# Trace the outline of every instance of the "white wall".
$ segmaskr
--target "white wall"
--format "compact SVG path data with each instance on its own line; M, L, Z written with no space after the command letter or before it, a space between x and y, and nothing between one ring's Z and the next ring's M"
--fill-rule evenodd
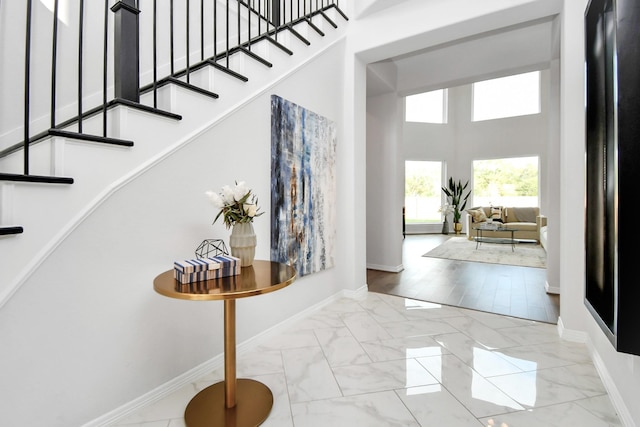
M156 294L151 286L154 276L172 267L172 261L190 256L203 238L228 238L222 222L211 226L215 210L203 193L243 179L255 190L266 213L254 222L258 238L257 259L269 259L270 131L270 94L276 94L335 121L338 133L338 199L336 203L338 218L354 221L351 181L350 141L345 139L342 94L345 86L341 75L331 71L344 68L344 44L338 45L213 127L108 198L46 260L0 311L0 341L5 351L0 352L0 393L3 397L0 424L20 426L69 426L82 424L140 396L222 352L222 304L218 302L197 302L173 300ZM344 278L354 277L352 253L344 248L354 247L353 234L339 225L335 268L299 279L292 285L276 293L238 301L237 335L239 344L344 289L356 290L365 284L363 271L360 284Z
M549 71L549 134L547 144L547 158L541 169L542 176L546 178L541 184L544 196L540 202L541 211L548 217L548 229L546 249L547 255L546 280L546 288L549 293L561 293L560 283L560 192L558 187L561 172L560 151L560 91L561 83L560 74L561 70L560 63L560 46L561 28L560 17L555 17L552 29L554 50Z
M400 124L402 116L401 100L394 91L389 93L367 98L366 110L367 114L367 227L367 267L379 270L398 272L402 270L402 210L404 195L404 161L402 157L401 128Z
M584 102L584 15L587 0L564 2L562 20L561 73L561 143L560 160L561 164L560 187L560 280L562 291L560 302L562 324L570 337L586 338L611 397L625 425L631 427L640 425L640 407L637 403L640 392L640 357L616 352L584 305L585 274L584 257L584 204L585 180L584 157L585 125Z

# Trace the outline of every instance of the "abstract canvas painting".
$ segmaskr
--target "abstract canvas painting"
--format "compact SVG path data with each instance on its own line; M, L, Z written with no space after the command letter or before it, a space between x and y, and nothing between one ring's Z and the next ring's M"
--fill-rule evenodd
M271 100L271 216L272 220L271 237L271 260L290 264L296 269L299 277L333 267L334 259L336 224L336 178L335 171L336 149L336 132L334 123L328 119L273 94Z

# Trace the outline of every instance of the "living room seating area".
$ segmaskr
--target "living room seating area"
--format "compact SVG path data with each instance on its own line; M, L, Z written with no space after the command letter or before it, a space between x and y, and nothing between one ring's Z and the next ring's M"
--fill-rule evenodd
M537 207L500 207L490 206L488 207L476 207L466 210L467 214L467 235L469 240L474 240L477 236L477 228L481 223L498 222L500 226L509 229L514 229L514 239L521 240L530 240L541 243L541 229L547 225L547 220L546 216L540 214L540 209ZM482 235L489 238L498 237L503 237L499 233L484 229Z

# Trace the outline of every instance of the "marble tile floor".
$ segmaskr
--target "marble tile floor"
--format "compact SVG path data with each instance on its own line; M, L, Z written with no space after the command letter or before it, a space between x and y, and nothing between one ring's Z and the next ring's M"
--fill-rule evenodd
M537 427L570 426L591 427L622 426L584 345L561 340L555 325L369 292L361 300L343 298L330 303L280 332L266 343L238 356L238 377L256 379L266 384L274 392L274 406L269 417L262 425L268 427L438 426ZM184 427L183 413L188 401L200 390L223 379L221 368L180 389L167 397L142 409L113 425L119 427Z

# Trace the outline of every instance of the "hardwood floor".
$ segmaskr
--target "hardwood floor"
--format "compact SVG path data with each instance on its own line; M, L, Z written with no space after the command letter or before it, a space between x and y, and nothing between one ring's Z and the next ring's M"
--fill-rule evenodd
M559 316L559 295L547 294L545 290L546 270L541 268L524 267L431 258L421 256L451 237L437 234L427 235L406 235L403 245L403 258L404 272L392 273L375 270L367 270L367 278L369 291L494 313L556 324Z

